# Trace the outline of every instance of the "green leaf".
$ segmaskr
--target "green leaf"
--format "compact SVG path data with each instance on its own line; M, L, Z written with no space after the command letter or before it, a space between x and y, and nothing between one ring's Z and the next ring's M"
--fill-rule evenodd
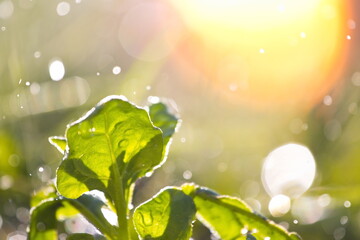
M68 126L66 132L67 145L64 159L57 172L57 188L62 195L69 198L76 198L85 192L96 189L104 192L106 196L114 200L122 190L127 188L139 178L152 171L162 162L163 148L163 142L161 130L153 126L148 114L145 110L130 103L122 97L118 96L110 96L101 101L83 117Z
M55 200L53 199L61 200L62 206L57 209L56 212L56 219L60 220L68 218L73 216L80 213L79 212L79 211L73 207L73 206L68 203L67 199L62 198L57 195L55 186L52 184L47 185L49 186L44 187L39 190L32 196L31 201L31 207L35 207L43 203L43 202L50 201Z
M31 204L30 202L31 207L34 207L38 205L43 201L49 199L53 199L58 197L56 193L56 190L54 185L52 184L49 185L44 187L35 192L31 199Z
M91 194L84 194L77 199L63 199L70 204L75 208L91 223L101 232L106 235L114 239L117 234L116 227L110 224L104 216L101 209L106 206L105 203L95 196Z
M49 139L48 139L51 145L52 145L58 149L56 150L58 150L63 154L64 154L66 147L66 138L62 137L54 136L53 137L49 137Z
M69 199L56 196L54 185L51 185L46 188L39 191L33 196L32 202L32 206L37 206L32 209L30 230L31 233L36 232L36 238L29 238L32 239L51 239L51 236L57 239L56 226L56 221L61 221L80 213L91 223L104 234L108 236L112 239L117 239L117 227L110 224L104 216L101 209L107 205L95 195L92 193L84 194L77 199ZM50 228L42 222L50 223ZM40 231L34 226L40 226ZM46 226L47 231L43 232L43 231ZM53 198L54 194L57 198Z
M67 237L66 239L69 240L95 240L95 237L92 235L85 233L75 233L77 234L72 234Z
M177 117L169 111L167 106L163 103L160 103L162 102L150 105L149 110L150 117L154 125L158 127L162 130L163 134L164 141L164 145L167 145L173 134L174 134L177 127L179 121L178 117Z
M196 211L192 198L185 194L180 189L174 188L166 188L151 199L138 207L136 209L133 216L133 221L136 229L141 239L172 240L187 240L190 238L192 231L192 222L194 219Z
M295 233L289 233L280 226L255 213L242 200L232 197L219 195L213 191L206 188L199 187L192 185L185 185L183 188L186 193L193 197L197 210L197 216L199 220L213 232L213 234L224 240L232 240L253 237L257 239L267 239L265 238L280 240L297 240L302 239Z
M28 235L29 240L48 240L57 239L57 225L56 212L62 205L62 201L58 199L49 199L31 210L30 228L29 237Z

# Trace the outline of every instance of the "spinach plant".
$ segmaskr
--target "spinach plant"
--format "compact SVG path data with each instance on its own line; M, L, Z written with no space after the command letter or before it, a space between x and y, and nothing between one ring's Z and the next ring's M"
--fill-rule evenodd
M179 121L175 115L171 114L163 103L152 104L146 109L138 107L131 103L121 96L109 96L101 101L81 118L67 126L64 137L50 137L50 141L64 156L56 174L56 189L53 184L40 191L33 197L29 236L29 240L49 240L58 238L58 222L71 215L79 213L98 229L99 234L76 233L68 236L69 240L86 239L131 240L134 229L140 239L173 240L188 240L192 234L192 223L197 219L212 231L213 235L225 240L251 239L266 240L297 240L301 238L295 233L291 233L256 213L241 200L233 197L220 195L211 190L191 183L178 187L166 187L152 198L139 206L133 211L129 209L136 180L149 175L165 162L170 143ZM104 214L103 208L117 215L117 223L111 223ZM104 197L100 199L92 190L100 191Z

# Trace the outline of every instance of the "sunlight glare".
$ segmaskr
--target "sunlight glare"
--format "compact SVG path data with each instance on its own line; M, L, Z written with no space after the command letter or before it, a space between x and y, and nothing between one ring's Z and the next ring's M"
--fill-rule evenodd
M180 2L172 0L172 3L184 20L190 30L191 36L178 52L178 58L188 64L188 68L195 67L201 70L206 76L204 81L210 81L214 86L214 91L219 92L227 99L257 106L264 106L281 104L301 106L307 107L319 102L340 77L348 52L349 42L344 36L348 35L349 28L343 22L348 20L350 16L348 4L342 1L328 0L299 0L289 1L267 0L185 0ZM224 77L219 77L216 70L222 66L223 60L228 58L229 54L239 56L240 62L230 63L240 65L237 72L242 71L248 76L248 88L235 91L228 86L240 85L232 80L237 78L236 70Z

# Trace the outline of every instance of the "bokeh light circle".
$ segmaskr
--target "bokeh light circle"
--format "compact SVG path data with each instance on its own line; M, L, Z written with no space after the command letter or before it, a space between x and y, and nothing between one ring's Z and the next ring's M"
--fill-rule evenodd
M282 194L294 198L298 197L310 188L315 177L316 169L315 159L310 151L307 147L297 144L291 143L279 147L274 150L267 156L262 168L262 179L264 187L270 196L274 196Z

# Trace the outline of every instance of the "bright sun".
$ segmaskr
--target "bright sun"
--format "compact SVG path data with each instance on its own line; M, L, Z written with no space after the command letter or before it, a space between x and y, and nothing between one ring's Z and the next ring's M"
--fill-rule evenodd
M181 52L181 56L186 58L192 64L200 68L213 83L217 90L223 93L231 99L259 106L267 106L271 104L280 104L310 106L323 98L339 78L345 60L350 39L348 31L349 12L346 1L338 0L294 0L290 1L264 0L185 0L179 1L173 0L174 5L186 23L192 34L192 40L186 43Z

